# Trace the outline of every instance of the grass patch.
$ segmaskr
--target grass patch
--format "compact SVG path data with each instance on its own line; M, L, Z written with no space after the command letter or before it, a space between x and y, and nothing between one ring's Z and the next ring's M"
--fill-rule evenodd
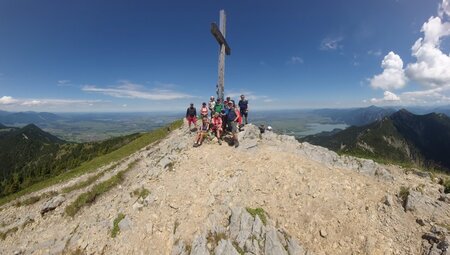
M125 173L134 167L138 161L138 159L129 164L126 169L119 172L107 180L100 183L94 186L91 190L86 192L79 195L76 200L66 207L65 210L66 215L73 217L82 207L89 205L95 202L96 198L102 194L110 190L118 184L122 182L124 178Z
M444 187L444 193L450 193L450 178L446 178L443 182L442 184Z
M90 177L86 180L64 188L62 190L63 193L69 193L75 190L81 189L86 187L90 185L100 178L106 173L112 170L118 166L119 164L120 163L116 163L109 167L105 170L97 174Z
M9 229L5 232L0 232L0 238L1 240L5 240L6 237L10 234L14 233L18 231L18 227L14 227L14 228Z
M235 241L233 241L232 244L236 250L240 255L244 255L245 253L245 251L240 247L239 246L237 242Z
M265 209L259 208L251 208L247 207L246 209L248 213L252 215L255 218L257 215L265 226L267 223L267 219L266 214L264 210Z
M147 197L150 193L150 191L143 187L141 188L137 188L139 189L134 190L132 194L135 196L137 196L138 199L142 198L143 199Z
M407 206L406 205L407 199L410 193L410 191L409 187L402 186L401 185L400 190L398 195L400 199L402 202L403 207Z
M16 193L0 198L0 206L22 196L48 187L88 173L92 172L101 167L122 159L145 147L150 144L160 140L167 136L172 131L182 126L184 120L177 120L169 125L141 135L140 137L112 152L95 158L80 165L80 166L73 169L62 174L32 185Z
M124 219L125 217L125 215L121 213L119 213L117 217L114 219L113 223L113 227L111 231L111 237L114 238L120 233L120 230L119 225L120 221Z
M41 200L42 199L46 199L57 195L59 194L55 191L50 191L37 196L33 196L26 199L22 201L17 201L15 204L16 207L31 205Z

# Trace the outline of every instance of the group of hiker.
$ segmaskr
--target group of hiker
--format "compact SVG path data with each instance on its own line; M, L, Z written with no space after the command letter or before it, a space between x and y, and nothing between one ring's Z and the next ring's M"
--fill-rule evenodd
M248 112L249 110L248 101L245 97L245 95L241 95L238 105L230 97L226 97L226 99L223 103L220 98L216 99L212 95L208 104L204 101L200 109L201 125L197 128L197 110L192 102L186 112L186 117L190 130L193 123L196 130L198 130L193 147L197 147L200 146L207 135L211 132L216 136L220 145L222 144L222 138L225 132L231 132L232 136L232 145L238 148L239 144L237 133L243 125L248 124Z

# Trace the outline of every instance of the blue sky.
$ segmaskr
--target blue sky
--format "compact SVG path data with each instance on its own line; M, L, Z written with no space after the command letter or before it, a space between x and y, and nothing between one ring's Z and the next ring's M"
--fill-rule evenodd
M217 77L218 45L209 30L211 21L218 22L220 8L227 11L227 38L233 53L226 58L225 93L234 97L242 93L248 96L252 109L347 107L378 105L425 105L450 103L450 45L449 0L388 0L370 1L352 0L284 1L238 0L216 1L191 1L179 0L157 1L50 1L0 0L0 110L17 111L25 110L44 111L144 111L183 110L191 101L198 105L214 94Z

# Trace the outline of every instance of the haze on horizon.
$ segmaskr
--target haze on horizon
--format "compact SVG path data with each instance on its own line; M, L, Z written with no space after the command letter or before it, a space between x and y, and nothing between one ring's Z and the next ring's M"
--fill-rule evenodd
M182 111L193 101L197 106L214 94L217 77L218 45L209 30L211 22L218 22L219 10L224 8L227 13L227 39L232 49L232 55L226 57L225 80L225 94L236 98L241 94L247 94L252 109L337 108L376 105L416 105L429 106L450 104L450 0L397 0L365 1L349 0L304 2L292 0L274 1L207 1L191 2L178 0L168 1L78 1L74 2L49 0L35 1L2 0L0 6L0 110L14 111L88 112Z

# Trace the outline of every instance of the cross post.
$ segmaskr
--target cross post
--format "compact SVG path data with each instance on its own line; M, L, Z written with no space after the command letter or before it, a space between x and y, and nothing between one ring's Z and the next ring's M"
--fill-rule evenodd
M231 50L225 38L226 34L226 15L224 10L220 10L220 30L215 23L211 23L211 32L216 39L220 46L219 58L218 69L218 81L216 86L217 92L217 98L221 98L221 102L224 102L224 82L225 60L225 55L231 55Z

